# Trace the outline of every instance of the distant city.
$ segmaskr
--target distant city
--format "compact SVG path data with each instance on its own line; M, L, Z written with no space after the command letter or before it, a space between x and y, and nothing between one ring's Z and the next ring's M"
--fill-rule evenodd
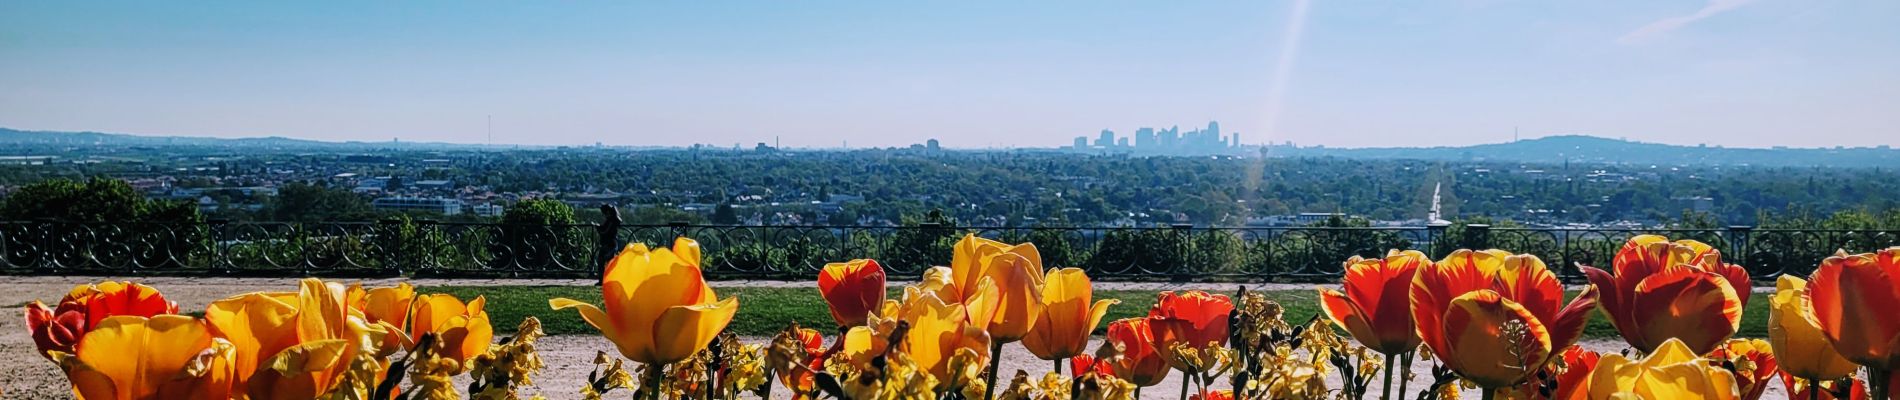
M1121 153L1144 155L1231 155L1244 153L1238 131L1224 136L1217 121L1209 121L1205 129L1192 129L1183 133L1178 125L1163 129L1144 127L1136 129L1132 137L1118 137L1114 130L1104 129L1094 139L1092 145L1088 136L1078 136L1073 139L1072 145L1062 148L1071 151Z

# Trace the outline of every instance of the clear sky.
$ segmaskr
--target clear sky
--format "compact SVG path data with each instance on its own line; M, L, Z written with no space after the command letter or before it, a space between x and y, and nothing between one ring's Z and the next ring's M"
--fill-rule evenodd
M0 2L0 127L228 137L276 135L314 139L484 142L485 118L493 116L494 143L652 145L783 143L788 146L902 146L936 137L949 147L1056 146L1106 128L1125 135L1142 126L1203 126L1212 118L1250 143L1289 141L1332 146L1456 145L1507 141L1516 126L1526 138L1573 133L1670 143L1760 147L1900 144L1900 0L1447 1L739 1L570 2L566 1L177 1L83 2L19 0Z

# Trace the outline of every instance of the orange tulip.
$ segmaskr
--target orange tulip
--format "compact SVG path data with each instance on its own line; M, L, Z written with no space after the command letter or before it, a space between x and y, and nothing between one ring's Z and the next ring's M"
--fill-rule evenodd
M77 343L77 354L54 352L73 387L74 395L80 399L224 399L231 397L233 367L232 347L229 342L213 337L203 322L189 317L174 315L162 315L149 318L138 316L112 316L101 321Z
M299 291L294 293L249 293L212 302L207 308L204 319L212 332L232 343L235 357L234 390L243 392L251 399L308 399L337 390L352 363L363 350L385 351L375 346L386 334L387 324L367 324L357 315L352 315L345 302L345 288L313 278L301 280Z
M737 298L718 299L703 277L700 266L701 258L698 244L690 239L679 238L671 249L649 249L643 244L629 245L606 266L602 289L605 308L566 298L550 299L549 304L553 310L576 308L587 322L601 331L617 348L623 356L654 368L686 359L706 347L710 341L730 323L739 305Z
M437 336L433 348L438 355L464 363L477 356L486 353L493 338L493 329L485 309L485 296L479 296L465 304L454 296L446 294L422 295L418 300L409 334L412 340L419 340L423 334L432 333Z
M1156 350L1148 318L1136 317L1109 322L1106 335L1108 345L1118 349L1116 357L1106 361L1115 376L1138 386L1153 386L1163 381L1170 365Z
M1175 369L1190 371L1191 367L1185 364L1174 354L1173 345L1180 344L1199 350L1224 346L1228 337L1229 318L1234 309L1232 301L1225 295L1215 294L1211 295L1202 291L1189 291L1178 294L1166 290L1158 295L1157 304L1151 309L1148 322L1155 350Z
M1567 305L1562 303L1562 287L1540 259L1531 255L1515 255L1499 250L1476 251L1459 249L1437 263L1424 265L1415 276L1410 291L1411 309L1421 341L1444 363L1466 379L1486 388L1508 387L1522 382L1554 356L1553 350L1567 348L1580 337L1589 312L1596 304L1597 291L1591 286Z
M903 337L900 347L916 364L919 368L930 372L940 381L949 381L951 376L949 359L961 349L973 350L985 364L990 356L992 338L974 321L969 318L964 305L945 302L934 295L921 293L901 311L901 319L911 328ZM876 338L860 333L869 328L854 328L846 340L844 353L849 354L864 351L875 347Z
M944 302L964 304L971 320L982 325L991 338L1002 343L1014 342L1025 336L1038 320L1042 311L1043 269L1039 250L1032 244L1007 245L993 240L967 235L955 245L951 266L948 268L947 285L930 284ZM992 281L996 295L985 298L980 282L985 279ZM941 276L933 277L927 271L926 281L947 278Z
M859 259L844 263L830 263L823 268L818 279L818 287L821 295L828 304L830 313L839 326L847 327L864 325L867 316L880 308L886 296L886 277L883 269L875 260Z
M1591 375L1602 357L1599 353L1587 350L1573 344L1561 353L1562 361L1564 367L1556 377L1557 383L1556 392L1552 399L1557 400L1580 400L1588 398Z
M1094 356L1086 354L1082 354L1069 358L1069 368L1073 377L1082 377L1088 374L1093 373L1105 376L1114 376L1115 374L1111 364L1105 360L1098 360Z
M1723 263L1718 252L1708 245L1692 240L1670 242L1664 236L1642 235L1629 239L1613 259L1614 274L1593 267L1579 266L1593 284L1605 292L1601 301L1603 309L1626 342L1640 351L1651 352L1668 338L1680 339L1698 354L1706 354L1719 346L1738 330L1743 307L1748 299L1750 284L1746 270L1737 265Z
M1900 275L1900 247L1891 247L1877 253L1849 255L1843 252L1824 260L1815 272L1808 288L1815 317L1825 335L1843 357L1858 364L1881 371L1894 371L1900 364L1900 323Z
M1039 319L1023 340L1024 347L1039 358L1046 360L1058 360L1083 354L1089 338L1111 305L1118 304L1120 300L1106 299L1092 302L1092 284L1084 271L1078 268L1050 269L1045 276L1042 297L1046 303Z
M78 285L58 302L56 308L49 307L36 300L25 307L25 317L28 329L40 356L51 358L49 351L72 353L74 345L95 326L107 317L121 315L148 317L164 314L177 314L177 303L168 301L154 288L138 283L106 281L90 285Z
M1420 344L1410 312L1410 300L1404 293L1420 266L1430 262L1422 252L1393 250L1383 259L1361 259L1356 256L1346 261L1344 283L1345 292L1323 288L1319 289L1321 309L1334 324L1346 330L1362 345L1386 355L1395 355L1412 351Z

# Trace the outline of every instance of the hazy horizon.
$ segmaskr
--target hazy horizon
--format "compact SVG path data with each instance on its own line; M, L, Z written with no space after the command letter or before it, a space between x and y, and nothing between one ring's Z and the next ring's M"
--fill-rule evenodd
M1510 141L1515 130L1524 138L1576 134L1681 145L1825 147L1893 145L1900 131L1900 46L1900 2L1699 1L1559 4L1464 0L1429 4L1364 4L1331 2L1071 3L848 4L763 2L623 4L525 3L142 3L0 2L0 107L0 125L17 129L222 137L281 136L316 140L484 143L490 115L497 144L678 146L702 143L723 146L779 141L789 147L887 147L940 139L947 148L1054 147L1108 128L1125 137L1141 126L1197 128L1214 119L1249 144L1284 141L1333 147L1455 146Z

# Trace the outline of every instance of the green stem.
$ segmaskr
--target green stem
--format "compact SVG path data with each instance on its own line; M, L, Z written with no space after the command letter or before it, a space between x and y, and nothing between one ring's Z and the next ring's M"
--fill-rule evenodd
M1818 381L1810 380L1808 389L1810 394L1809 399L1812 400L1819 400L1819 395L1821 388L1817 385Z
M998 370L1001 356L1000 352L1002 347L1002 341L992 340L992 344L990 354L990 363L987 375L990 383L986 388L985 400L993 400L995 388L999 385L998 376Z
M1135 390L1133 392L1133 398L1138 399L1140 399L1140 395L1142 388L1141 386L1136 386Z
M1481 397L1482 400L1492 400L1496 399L1496 392L1495 388L1481 387L1482 392Z
M1416 355L1416 352L1406 352L1401 354L1401 370L1399 373L1399 398L1402 399L1406 396L1408 383L1410 378L1409 374L1412 363Z
M1381 400L1389 400L1391 396L1392 388L1393 371L1399 367L1395 363L1395 356L1388 354L1385 360L1384 382L1382 388L1382 393Z
M1053 360L1053 371L1059 375L1062 373L1064 359L1060 358Z

